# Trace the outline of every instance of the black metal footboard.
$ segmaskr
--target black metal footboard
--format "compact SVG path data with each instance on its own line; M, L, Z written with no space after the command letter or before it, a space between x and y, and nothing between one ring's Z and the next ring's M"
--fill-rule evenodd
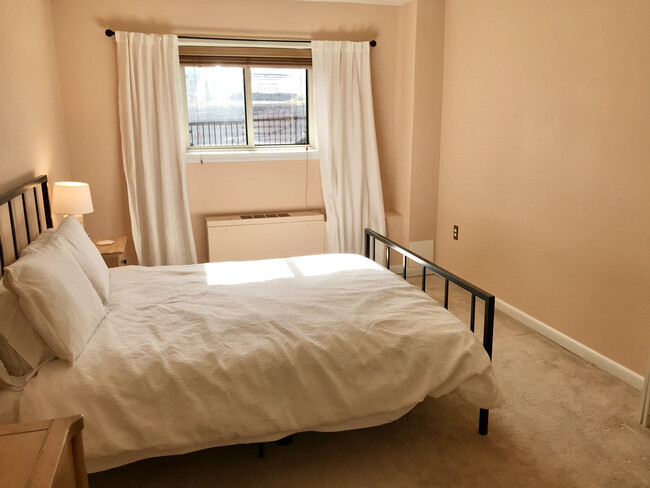
M483 336L483 345L491 360L492 357L493 334L495 303L495 297L490 294L405 248L384 236L366 227L364 238L364 249L365 257L375 260L376 246L377 240L386 246L386 267L390 269L390 250L392 249L402 255L402 276L406 280L407 259L422 265L421 289L425 292L427 270L431 271L445 280L444 295L444 307L448 310L449 298L449 284L453 283L471 294L470 329L474 333L475 325L475 317L476 299L478 298L484 301L485 306ZM479 422L479 432L482 436L488 433L488 424L489 410L480 409ZM370 241L372 237L372 247Z

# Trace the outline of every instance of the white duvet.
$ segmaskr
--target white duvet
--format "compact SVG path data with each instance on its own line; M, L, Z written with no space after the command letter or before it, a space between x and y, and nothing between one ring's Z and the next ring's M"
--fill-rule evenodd
M166 267L124 267L111 270L108 314L73 367L59 359L46 364L25 388L19 404L20 422L82 413L85 418L84 440L88 471L99 471L151 456L180 453L213 446L274 440L296 432L312 430L329 431L378 425L398 418L427 396L437 397L454 391L476 406L489 409L499 405L502 398L488 357L478 340L462 323L417 288L365 258L354 255L324 255L265 261Z

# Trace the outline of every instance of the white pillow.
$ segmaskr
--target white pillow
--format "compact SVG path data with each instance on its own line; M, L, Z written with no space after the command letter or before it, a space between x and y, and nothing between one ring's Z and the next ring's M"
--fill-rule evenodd
M23 375L40 366L54 357L50 350L35 332L31 324L23 313L15 296L4 287L4 278L0 282L0 359L11 374L15 376Z
M49 228L41 232L34 241L31 242L26 248L21 251L20 256L24 256L32 252L35 252L39 249L43 247L52 240L55 234L55 229Z
M85 274L68 249L68 243L58 234L53 240L37 252L28 254L5 269L5 286L17 296L22 310L31 323L34 329L56 356L72 363L83 351L88 341L106 314L106 310L98 294Z
M92 242L75 216L68 216L59 226L56 231L56 235L60 236L66 240L69 245L70 252L90 281L104 304L107 303L109 294L109 270L98 249Z

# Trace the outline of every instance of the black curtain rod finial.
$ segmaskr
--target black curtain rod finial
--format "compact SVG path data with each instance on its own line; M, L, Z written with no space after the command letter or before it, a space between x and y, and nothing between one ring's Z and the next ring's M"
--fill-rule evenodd
M373 47L375 47L377 44L376 40L371 40L370 42L370 46Z

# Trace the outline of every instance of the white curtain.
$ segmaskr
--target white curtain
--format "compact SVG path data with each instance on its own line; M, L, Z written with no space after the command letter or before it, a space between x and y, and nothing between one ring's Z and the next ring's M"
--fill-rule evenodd
M121 32L116 32L119 87L119 114L122 144L123 165L126 178L133 239L140 264L148 266L155 265L188 264L197 262L188 204L183 141L180 111L180 77L177 36Z
M327 218L327 238L328 252L363 253L364 228L369 227L385 236L385 218L374 122L370 72L369 42L312 41L312 66L322 186Z

